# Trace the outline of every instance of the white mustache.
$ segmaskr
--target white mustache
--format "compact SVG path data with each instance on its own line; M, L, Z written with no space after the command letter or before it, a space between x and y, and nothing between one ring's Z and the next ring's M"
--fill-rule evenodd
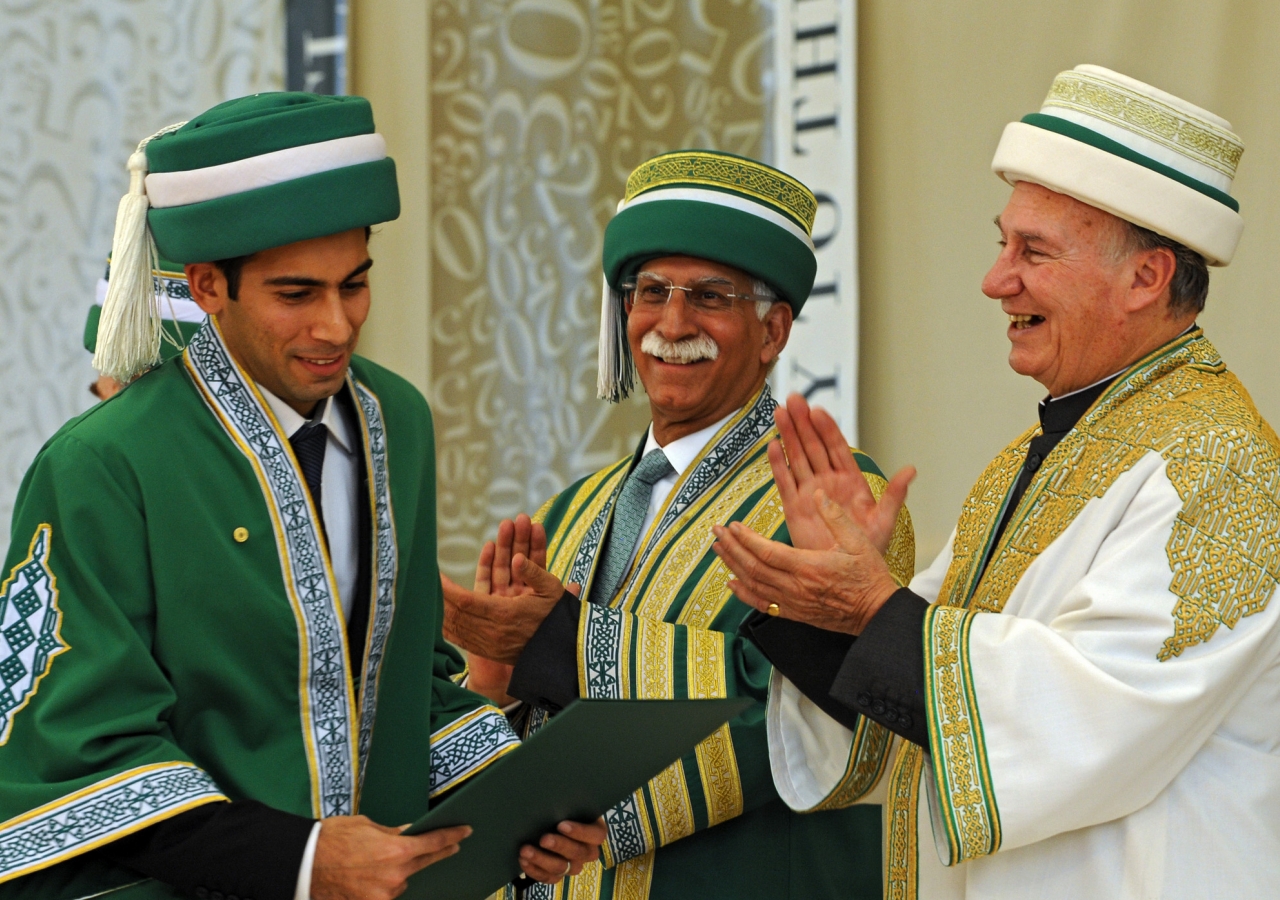
M668 341L653 331L644 334L641 345L641 350L648 355L656 357L668 363L688 364L703 360L714 360L718 358L719 352L718 344L708 335L700 335L675 342Z

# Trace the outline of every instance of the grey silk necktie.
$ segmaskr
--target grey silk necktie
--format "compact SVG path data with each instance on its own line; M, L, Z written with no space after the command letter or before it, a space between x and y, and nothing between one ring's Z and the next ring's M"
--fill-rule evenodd
M619 586L640 536L640 530L648 510L653 484L675 471L661 449L654 449L645 455L628 477L620 492L614 508L611 529L590 595L590 602L607 605Z

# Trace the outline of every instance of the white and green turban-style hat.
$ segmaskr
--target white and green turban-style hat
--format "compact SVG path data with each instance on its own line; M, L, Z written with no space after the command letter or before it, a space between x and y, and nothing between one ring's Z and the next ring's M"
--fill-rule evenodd
M599 352L598 396L613 402L626 398L634 386L636 372L626 334L626 316L620 285L650 259L668 256L689 256L731 266L771 286L798 316L813 287L817 265L811 234L818 204L812 191L793 177L755 160L717 151L687 150L662 154L643 163L630 174L618 211L605 230L603 252L604 284Z
M1231 261L1244 227L1237 201L1229 194L1244 145L1226 120L1163 91L1101 66L1081 65L1057 75L1040 111L1006 126L992 163L993 171L1010 184L1025 180L1067 195L1178 242L1200 253L1209 265L1224 266Z
M132 183L118 210L112 250L112 275L100 319L94 365L101 372L124 382L160 361L160 317L153 274L161 257L175 264L218 261L396 219L400 213L395 164L387 155L385 140L375 130L370 103L360 97L272 91L221 103L187 122L174 125L143 141L128 162Z

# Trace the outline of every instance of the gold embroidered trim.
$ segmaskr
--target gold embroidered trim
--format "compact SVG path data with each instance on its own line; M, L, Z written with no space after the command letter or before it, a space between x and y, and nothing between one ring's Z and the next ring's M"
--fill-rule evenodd
M775 169L753 160L705 151L681 151L658 156L642 164L628 176L625 192L626 203L650 189L683 184L705 185L744 195L768 205L795 221L811 235L818 202L812 192L799 181Z
M969 631L976 612L935 604L926 611L925 628L926 654L926 707L935 780L950 850L949 865L995 853L1001 844L1000 823L969 665Z
M694 748L708 816L708 826L713 826L741 815L744 807L741 779L730 727L727 722ZM724 633L702 628L688 628L687 633L689 645L687 649L688 695L691 699L714 699L727 697L727 657Z
M614 900L648 900L652 882L654 853L651 851L643 855L624 861L618 865L615 874L613 896Z
M646 618L637 618L634 624L637 666L636 681L636 698L641 699L671 699L674 695L672 660L674 649L674 625Z
M883 838L884 844L884 879L886 900L918 900L918 868L919 794L923 768L924 752L919 745L904 741L898 750L888 786L888 795L884 808Z
M727 589L730 573L718 558L713 561L687 597L681 602L678 594L710 551L715 540L710 524L726 522L739 512L746 499L772 480L767 458L762 457L746 467L730 474L729 481L717 496L701 498L662 537L647 555L646 564L623 594L623 605L634 605L637 615L664 618L672 613L675 603L682 604L677 623L709 628L731 595ZM772 487L743 520L745 524L762 534L771 535L782 521L781 503ZM656 567L660 569L651 580L650 575ZM754 455L758 450L756 446L747 456Z
M1280 529L1280 440L1261 418L1244 388L1226 369L1213 346L1197 332L1143 360L1124 374L1048 457L1027 490L968 606L977 610L999 611L1033 560L1062 533L1090 499L1100 496L1147 453L1159 453L1166 461L1166 474L1183 503L1166 548L1172 576L1169 590L1178 598L1173 610L1174 633L1156 654L1162 662L1179 655L1187 648L1209 640L1221 624L1233 628L1240 619L1263 610L1280 582L1280 548L1272 538ZM970 519L971 531L995 527L973 517L987 513L967 506L961 520ZM952 580L950 571L942 594L954 605L965 605L964 598L948 591Z
M600 861L593 861L585 864L579 875L565 880L560 884L565 885L564 896L569 900L598 900L600 892L603 869Z
M888 753L893 737L886 727L861 716L852 742L846 771L831 794L813 808L813 812L847 808L871 792L878 783L888 765Z
M1070 71L1056 76L1045 101L1045 106L1058 106L1079 111L1123 128L1197 161L1233 179L1244 148L1236 135L1207 121L1193 117L1174 107L1105 79L1085 73Z
M573 565L582 539L599 513L610 500L627 473L629 457L590 476L576 492L577 496L589 498L585 504L565 511L565 519L575 516L569 529L557 529L560 533L552 538L548 550L548 569L563 581ZM553 497L539 512L543 522ZM583 584L584 597L588 586Z
M1040 430L1035 427L1026 431L1007 447L989 464L971 490L963 506L953 543L953 557L939 591L939 601L963 607L974 590L988 546L1004 510L1004 506L1025 459L1027 446Z
M675 632L673 624L638 617L635 622L637 674L637 699L670 699L675 696L673 667ZM677 760L652 779L648 785L653 804L660 847L693 833L694 825L692 805L682 761Z

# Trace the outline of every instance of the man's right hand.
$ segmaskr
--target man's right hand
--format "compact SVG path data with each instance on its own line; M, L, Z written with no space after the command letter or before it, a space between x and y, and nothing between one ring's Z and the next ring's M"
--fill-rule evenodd
M457 852L461 841L472 833L469 827L461 826L410 836L400 834L406 826L395 828L378 825L365 816L340 816L323 819L314 857L310 893L312 900L391 900L406 891L408 878L420 870Z

